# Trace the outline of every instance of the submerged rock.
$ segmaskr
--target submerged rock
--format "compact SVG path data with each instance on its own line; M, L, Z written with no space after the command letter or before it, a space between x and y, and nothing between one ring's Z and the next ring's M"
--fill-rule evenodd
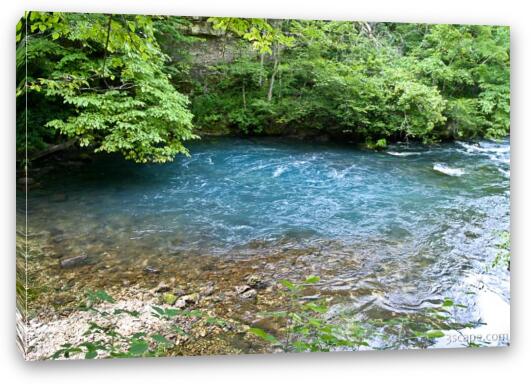
M252 275L247 276L246 280L247 286L248 284L251 288L260 289L266 289L269 284L265 281L264 281L262 277L256 274L252 274Z
M83 265L88 261L88 256L83 254L78 256L67 258L60 261L60 266L63 268L71 268Z
M253 299L257 297L257 292L254 288L253 290L249 285L244 285L235 287L236 292L241 298L246 299Z
M146 266L143 271L148 274L159 274L160 272L160 270L154 267L150 266Z

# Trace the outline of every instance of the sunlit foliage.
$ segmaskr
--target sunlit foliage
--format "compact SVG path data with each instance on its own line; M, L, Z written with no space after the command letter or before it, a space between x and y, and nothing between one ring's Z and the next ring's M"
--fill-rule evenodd
M184 142L195 137L192 128L201 133L250 135L260 134L316 136L325 133L377 148L395 140L419 140L427 143L455 139L498 138L508 135L510 92L509 29L505 27L260 19L160 17L135 15L83 14L29 12L17 26L17 148L23 149L26 138L31 152L68 139L95 151L116 152L137 162L162 162L170 160L178 153L187 153ZM197 45L205 39L191 32L195 23L206 24L212 33L205 38L222 42L222 52L216 61L211 58L217 54L215 45ZM225 57L225 47L231 48L233 53ZM28 100L28 112L25 108L25 96ZM28 135L23 134L27 121Z

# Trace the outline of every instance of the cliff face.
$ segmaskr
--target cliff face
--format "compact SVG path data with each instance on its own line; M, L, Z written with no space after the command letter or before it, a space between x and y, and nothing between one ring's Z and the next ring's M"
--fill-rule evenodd
M242 56L256 56L257 54L248 43L239 40L230 34L223 31L214 29L207 17L187 17L190 22L182 32L185 36L193 38L193 42L187 47L188 60L191 66L190 70L193 77L200 81L210 71L212 71L211 66L227 63L229 63ZM171 52L171 47L169 50L171 58L178 61L180 57L176 52Z
M269 124L262 126L259 131L250 130L246 134L239 128L232 125L226 115L228 112L222 108L211 108L208 113L223 116L218 119L208 119L208 124L200 115L205 111L201 108L197 99L207 97L218 99L220 103L230 102L230 98L226 98L226 92L240 93L241 104L250 106L252 102L258 99L266 101L271 74L267 70L274 66L274 58L270 54L262 55L246 41L222 30L215 30L207 17L187 17L188 25L180 32L192 41L187 42L185 47L173 46L165 46L165 51L169 53L172 59L177 62L185 62L188 67L187 89L180 89L190 97L192 104L192 110L196 116L195 127L195 132L201 136L247 135L286 136L301 138L312 138L322 141L333 139L344 141L357 141L358 139L351 131L347 132L329 127L325 130L307 126L291 124L287 125L278 123L272 118ZM261 90L257 94L243 85L243 80L239 80L237 76L218 66L231 63L241 58L246 58L265 69L260 78ZM230 81L232 89L220 91L219 81ZM182 56L182 52L186 52L186 57ZM251 80L248 73L247 81ZM250 76L259 76L255 74Z
M221 30L214 29L207 17L186 17L186 22L179 31L184 38L182 42L176 44L174 40L163 41L163 49L177 66L185 68L186 76L180 76L175 83L176 87L190 98L192 111L196 117L194 124L196 133L202 136L241 135L242 132L227 124L227 118L212 119L205 115L214 115L225 116L226 113L219 108L210 108L207 112L202 108L198 99L215 99L219 103L227 105L226 92L240 92L239 84L221 84L227 82L238 82L240 77L231 73L224 64L229 64L243 58L249 58L256 63L260 63L260 55L248 42L231 34ZM268 62L267 57L264 62Z

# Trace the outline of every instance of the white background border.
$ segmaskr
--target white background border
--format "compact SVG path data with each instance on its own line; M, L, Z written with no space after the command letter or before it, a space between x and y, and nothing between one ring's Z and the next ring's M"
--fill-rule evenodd
M263 0L259 2L248 0L180 0L176 1L162 0L136 1L132 0L3 0L1 6L0 41L2 45L0 104L4 123L0 129L2 192L1 207L2 217L0 231L2 249L0 317L0 379L5 383L116 383L181 383L185 382L238 383L342 383L346 382L441 383L457 382L484 383L528 380L531 363L530 278L529 226L530 204L529 171L526 166L530 164L530 81L531 13L524 1L404 0L341 1L337 0ZM500 349L372 352L354 353L271 355L172 358L135 360L57 362L24 362L15 346L15 46L15 25L24 10L60 10L64 11L169 14L177 15L262 17L448 23L499 24L511 26L511 63L512 71L511 134L512 260L511 347Z

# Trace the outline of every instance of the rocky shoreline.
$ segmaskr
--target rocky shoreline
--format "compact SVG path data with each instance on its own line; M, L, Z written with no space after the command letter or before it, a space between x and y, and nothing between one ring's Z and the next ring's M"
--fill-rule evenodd
M75 256L57 259L53 241L43 241L42 236L29 237L28 269L29 295L26 358L30 360L48 359L66 343L76 345L86 340L85 332L93 322L106 326L111 321L122 335L129 336L139 332L160 333L174 344L167 355L201 355L275 352L271 346L248 334L247 330L252 326L259 326L276 335L282 332L283 323L266 315L267 311L282 309L285 304L283 290L278 281L282 276L304 276L303 263L296 267L297 260L309 251L286 251L243 260L215 260L216 268L206 255L198 263L197 256L181 259L175 268L148 258L141 262L128 266L116 266L106 252L98 261L87 262L86 258ZM123 313L115 315L110 319L95 312L81 310L88 291L103 290L114 298L115 303L100 303L96 310L110 313L118 310ZM202 317L178 316L169 322L152 316L154 306L162 308L174 308L185 311L196 311L202 313ZM186 332L182 334L167 330L174 325ZM138 317L131 317L126 312L138 312ZM313 290L309 290L309 297L317 293Z
M207 321L213 318L209 314L215 316L213 312L204 312L202 318L186 316L179 316L171 320L155 317L153 308L175 308L168 304L160 304L159 298L156 293L151 294L135 289L128 289L122 292L123 298L117 300L113 303L101 303L95 307L96 311L77 310L70 313L66 316L62 316L56 313L45 311L29 321L28 330L27 360L43 360L48 359L65 344L78 345L87 341L94 342L93 336L87 337L86 332L93 322L104 328L112 326L122 335L127 338L139 333L154 334L162 335L174 344L167 355L194 355L218 353L229 354L236 354L244 352L226 342L219 335L229 335L245 339L248 326L231 320L221 320L215 323ZM108 341L109 337L105 335L99 335L97 341ZM193 302L185 305L190 308L198 308ZM76 359L82 359L84 355L80 354L70 357ZM98 358L108 357L108 353L99 353ZM182 334L171 330L176 327L181 328ZM101 315L110 312L112 316ZM204 343L207 339L211 343ZM136 313L135 317L129 314Z

